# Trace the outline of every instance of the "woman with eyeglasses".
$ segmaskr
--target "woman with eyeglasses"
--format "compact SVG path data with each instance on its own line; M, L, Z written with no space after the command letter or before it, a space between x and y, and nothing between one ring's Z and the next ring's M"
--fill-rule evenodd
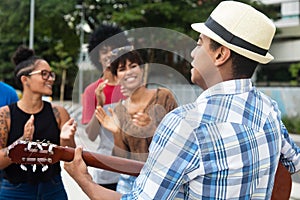
M111 118L100 105L98 106L95 112L97 118L103 127L109 130L113 134L114 142L113 155L145 162L148 156L148 149L152 140L152 137L157 127L164 116L173 109L177 107L177 103L171 91L166 88L158 87L160 88L151 89L147 88L143 81L144 73L144 63L138 51L128 46L115 49L112 52L114 57L111 64L111 72L117 79L128 97L126 100L121 100L113 109L111 108L107 109L111 112L112 116ZM117 191L124 194L130 191L136 178L132 176L122 174L119 179L117 187Z
M17 49L12 59L15 65L15 76L18 86L21 87L23 94L21 99L17 102L0 108L0 169L4 169L4 178L2 186L0 190L0 200L21 199L26 199L30 200L35 199L58 199L63 200L68 198L62 180L60 162L46 167L39 165L25 165L15 164L11 162L7 155L7 147L15 142L19 140L49 142L56 145L76 147L74 137L77 125L73 118L72 120L68 113L64 108L42 100L43 95L49 96L52 95L52 89L55 79L55 74L45 60L36 56L32 50L22 46Z

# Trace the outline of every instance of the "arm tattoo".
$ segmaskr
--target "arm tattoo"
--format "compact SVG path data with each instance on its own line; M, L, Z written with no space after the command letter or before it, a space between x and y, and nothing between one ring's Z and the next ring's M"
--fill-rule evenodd
M6 145L8 137L8 126L6 122L7 119L10 119L10 114L9 110L5 109L3 109L0 113L0 148L4 148Z

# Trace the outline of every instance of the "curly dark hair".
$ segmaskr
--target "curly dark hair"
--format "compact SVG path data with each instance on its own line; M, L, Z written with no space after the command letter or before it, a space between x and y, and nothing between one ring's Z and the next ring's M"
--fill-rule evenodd
M124 32L118 26L110 24L102 24L92 33L89 41L88 48L89 56L91 60L92 63L101 71L102 71L102 67L100 62L99 61L99 50L103 47L111 47L112 49L123 46L129 45L129 42Z
M34 50L27 47L23 45L20 45L14 53L11 59L13 63L15 66L14 75L15 73L15 80L18 87L18 88L22 90L23 89L21 81L21 76L26 75L27 75L33 71L34 70L36 61L41 59L40 57L36 56Z
M141 68L144 63L145 65L145 63L142 58L140 54L137 50L128 51L124 50L120 50L116 56L115 54L115 59L111 59L114 61L112 61L110 69L113 75L117 76L117 71L120 64L123 65L125 65L127 60L128 60L132 63L137 63Z

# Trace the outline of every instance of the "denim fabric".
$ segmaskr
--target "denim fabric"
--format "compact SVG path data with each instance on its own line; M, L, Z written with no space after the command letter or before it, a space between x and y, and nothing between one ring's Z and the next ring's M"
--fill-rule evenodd
M128 175L122 174L121 174L119 178L119 180L117 186L117 190L115 190L123 194L127 194L128 193L132 190L134 181L135 181L136 177Z
M43 182L38 183L40 184L35 184L35 185L27 183L23 183L13 184L4 178L2 184L2 186L0 190L0 200L13 200L11 199L25 200L68 200L67 195L60 175L59 175L49 180L51 181Z
M4 171L0 170L0 189L1 187L1 186L3 178L3 172Z

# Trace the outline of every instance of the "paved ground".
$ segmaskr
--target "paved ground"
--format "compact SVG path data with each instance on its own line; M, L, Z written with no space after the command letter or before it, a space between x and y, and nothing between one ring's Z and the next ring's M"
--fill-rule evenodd
M72 117L74 117L79 124L78 131L77 130L76 137L76 142L77 144L81 144L84 148L84 149L89 151L93 151L96 149L97 145L99 142L99 140L92 142L86 137L83 126L79 123L81 118L81 108L80 106L76 104L64 103L64 107L68 110ZM63 180L70 200L88 200L89 198L83 193L81 189L71 177L63 170L62 173ZM291 196L290 200L300 200L300 173L299 173L292 175L293 182ZM291 135L294 140L297 144L299 147L300 145L300 136L298 135ZM90 171L93 168L89 168Z

